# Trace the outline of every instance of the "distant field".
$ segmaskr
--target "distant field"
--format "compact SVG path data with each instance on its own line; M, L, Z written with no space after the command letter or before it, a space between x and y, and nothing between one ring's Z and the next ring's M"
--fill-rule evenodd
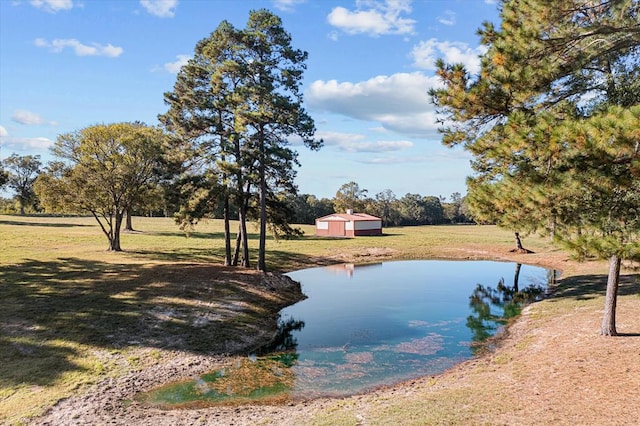
M134 228L139 232L122 234L123 253L111 253L106 251L107 241L93 218L65 218L6 216L0 215L0 234L4 248L0 254L0 264L21 262L26 259L51 260L70 257L121 263L160 262L208 262L221 263L224 259L223 222L219 220L202 221L188 239L171 218L134 218ZM384 228L383 236L346 239L334 239L314 236L314 227L310 225L299 225L306 235L302 238L291 240L267 240L267 257L268 267L273 270L288 271L302 266L339 261L338 253L352 253L358 257L358 249L384 248L390 258L415 258L438 257L460 244L503 245L507 250L513 246L513 237L511 233L492 226L461 225L457 226L425 226ZM255 225L249 224L249 242L253 264L257 258L258 233ZM532 237L525 240L525 245L535 250L550 247L547 241ZM232 222L232 229L236 229L237 224ZM362 249L363 261L367 254Z

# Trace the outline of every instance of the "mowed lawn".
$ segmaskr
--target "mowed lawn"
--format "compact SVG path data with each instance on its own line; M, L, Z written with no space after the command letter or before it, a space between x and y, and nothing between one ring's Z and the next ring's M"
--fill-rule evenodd
M82 392L87 386L105 378L119 375L134 368L147 366L163 356L163 351L171 349L171 336L189 334L189 324L177 318L159 329L139 326L145 315L173 310L187 310L198 305L197 296L187 300L177 295L176 288L187 293L190 280L188 264L222 264L224 252L222 220L202 221L188 239L170 218L134 218L135 232L122 234L123 253L106 252L107 241L93 218L66 218L0 216L0 422L19 423L21 419L40 414L59 399ZM471 259L495 258L509 260L515 256L508 251L514 246L512 233L490 226L431 226L386 228L383 236L348 239L317 238L313 234L313 226L304 225L305 236L294 240L267 240L267 265L271 270L285 272L302 268L341 262L360 262L403 259L448 258ZM564 276L596 275L600 281L607 266L601 262L591 262L586 265L568 261L565 253L555 248L545 239L530 236L524 240L525 246L537 253L522 261L564 269ZM194 338L186 348L201 353L215 352L215 345ZM243 300L243 286L224 286L225 298ZM602 287L593 285L580 293L580 297L601 298ZM251 253L255 265L257 242L256 227L249 225ZM563 315L563 309L574 309L573 305L556 305L554 315ZM137 330L138 338L126 331ZM241 327L237 320L230 327Z

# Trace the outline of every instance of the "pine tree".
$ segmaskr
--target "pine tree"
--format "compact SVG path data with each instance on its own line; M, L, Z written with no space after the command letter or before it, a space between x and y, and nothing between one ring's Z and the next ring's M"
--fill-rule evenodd
M474 176L470 177L467 201L476 215L516 231L547 233L581 255L596 254L611 261L602 334L615 335L615 307L621 259L639 256L640 223L637 219L640 202L639 116L640 46L639 2L631 0L607 1L583 0L561 1L537 0L513 0L501 3L501 28L485 23L479 34L488 51L482 58L480 75L470 76L462 65L438 63L438 73L446 87L429 92L443 118L443 142L448 145L463 144L474 156Z

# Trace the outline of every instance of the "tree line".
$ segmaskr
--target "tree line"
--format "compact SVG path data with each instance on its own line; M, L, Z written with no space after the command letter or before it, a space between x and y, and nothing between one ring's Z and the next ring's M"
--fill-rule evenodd
M474 219L465 203L465 198L459 193L453 193L448 197L408 193L398 198L392 190L388 189L369 197L367 189L361 189L357 182L352 181L342 185L331 198L296 192L278 193L276 199L281 224L288 224L289 228L286 233L273 233L274 238L289 238L302 234L294 225L315 224L315 219L335 213L344 213L348 210L365 213L380 217L384 226L402 226L474 223ZM55 189L53 179L58 179L67 174L68 183L74 182L69 170L65 170L64 165L54 161L43 167L38 156L13 154L2 162L0 186L10 188L14 194L13 199L0 199L0 213L65 213L69 214L86 213L108 216L110 211L99 212L97 206L111 206L112 202L99 201L93 197L98 191L90 185L88 180L75 181L73 191L62 192L61 188ZM218 198L194 197L192 193L197 186L178 179L167 179L161 168L162 156L158 156L155 168L149 168L147 174L138 169L138 177L144 177L144 182L127 179L136 190L135 194L115 197L113 211L122 211L121 225L123 230L133 230L132 216L153 216L173 217L186 233L190 232L199 220L204 218L223 219L225 206ZM103 158L97 161L92 172L98 180L106 182L116 176L127 176L121 172L107 167L115 161L107 161ZM246 216L252 220L258 219L258 212L252 207L256 204L251 202ZM239 213L235 205L229 205L229 217L238 217ZM161 154L161 147L146 140L147 147ZM86 176L86 171L82 166L74 170L78 176ZM106 131L108 126L90 127L91 131ZM125 201L128 207L124 209L117 207ZM86 204L89 199L95 203L94 208ZM98 173L97 165L107 165ZM121 123L113 128L129 126ZM129 162L142 161L132 157ZM187 204L194 201L202 205ZM188 209L192 214L186 215Z

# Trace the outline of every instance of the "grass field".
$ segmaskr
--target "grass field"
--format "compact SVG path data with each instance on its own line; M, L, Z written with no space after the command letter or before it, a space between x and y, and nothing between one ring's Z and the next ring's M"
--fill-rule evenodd
M133 369L152 365L168 351L179 347L195 353L212 353L224 351L237 334L248 328L259 328L261 317L268 316L284 302L255 294L242 283L242 275L219 273L213 286L206 265L223 263L222 221L201 222L188 239L168 218L133 218L137 232L122 234L123 253L106 252L107 242L93 218L67 218L0 216L0 422L16 423L41 414L58 400L83 391L87 386L107 377L115 377ZM383 236L348 239L314 238L312 226L303 226L306 236L295 240L267 241L267 265L271 270L283 272L324 264L402 259L451 258L514 258L508 251L513 245L512 234L492 226L465 226L388 227ZM568 261L565 254L541 238L529 237L524 240L525 246L537 253L528 257L526 262L564 269L564 276L589 276L600 281L607 266L599 261L584 265ZM206 308L226 318L204 340L192 331L192 312L202 312L204 299L212 301ZM562 315L576 303L573 297L562 304L556 304L551 315ZM601 288L595 285L579 294L590 299L601 297ZM251 308L240 315L229 307L240 301ZM255 263L256 232L250 235L251 254ZM161 320L149 323L148 318Z

